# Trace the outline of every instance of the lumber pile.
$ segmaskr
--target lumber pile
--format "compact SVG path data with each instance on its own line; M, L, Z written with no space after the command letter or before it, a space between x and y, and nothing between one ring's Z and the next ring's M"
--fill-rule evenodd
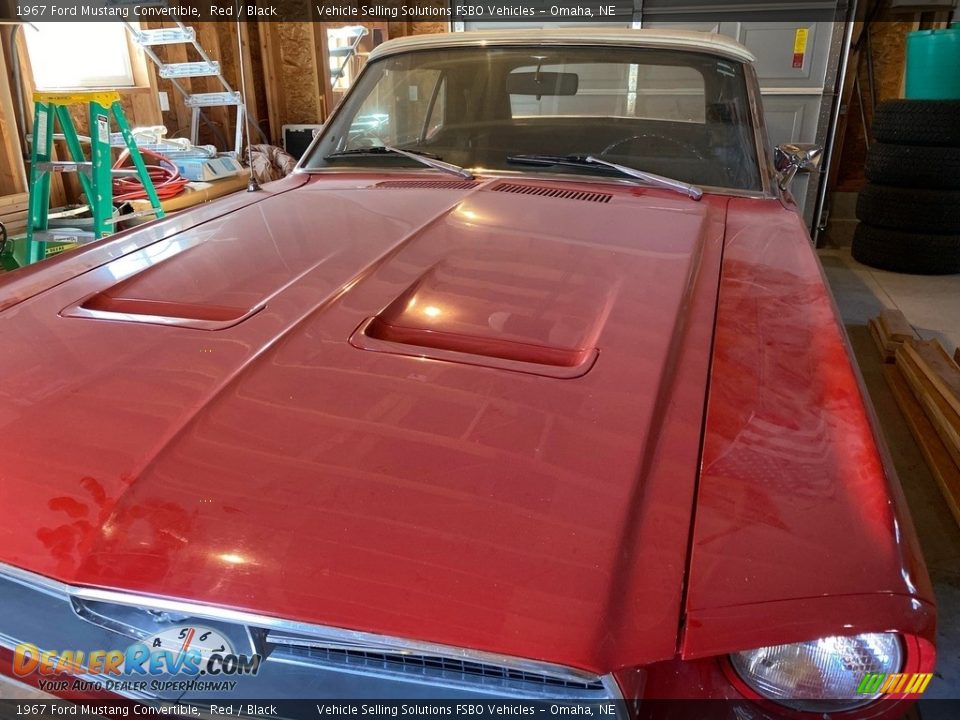
M21 234L25 232L26 226L28 207L28 193L20 193L12 195L0 197L0 220L4 225L10 237Z
M868 323L870 332L880 352L883 362L894 363L896 350L905 342L915 337L912 328L900 310L884 309L877 318L870 319Z
M945 497L948 506L960 525L960 348L952 359L937 340L921 341L902 331L910 326L898 311L887 311L886 322L883 315L871 321L871 331L886 364L883 369L885 377L915 439Z

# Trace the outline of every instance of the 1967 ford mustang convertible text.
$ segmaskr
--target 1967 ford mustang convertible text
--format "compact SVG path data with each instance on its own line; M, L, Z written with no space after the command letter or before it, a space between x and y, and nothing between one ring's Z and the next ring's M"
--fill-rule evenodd
M626 699L632 713L654 698L738 700L762 715L868 717L901 715L916 692L886 693L863 678L933 670L935 611L932 592L897 479L889 466L805 226L786 187L795 172L810 167L811 148L769 149L749 50L716 34L574 30L438 34L381 44L292 176L129 231L4 277L0 284L0 670L19 683L99 675L124 680L174 678L169 684L115 684L116 694L183 701L209 696L202 685L179 685L186 667L208 679L233 672L236 697Z

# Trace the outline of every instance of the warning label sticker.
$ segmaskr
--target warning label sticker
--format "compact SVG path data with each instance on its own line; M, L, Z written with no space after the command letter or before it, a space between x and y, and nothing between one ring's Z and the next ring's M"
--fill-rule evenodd
M808 40L809 32L809 28L798 28L795 33L792 68L802 68L803 66Z

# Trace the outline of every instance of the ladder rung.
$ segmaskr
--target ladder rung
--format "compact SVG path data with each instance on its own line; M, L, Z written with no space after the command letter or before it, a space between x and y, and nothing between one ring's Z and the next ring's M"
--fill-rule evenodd
M56 172L81 172L88 173L92 172L93 164L91 161L78 162L74 161L49 161L45 162L38 162L37 167L38 171ZM120 168L111 170L112 175L117 176L136 176L139 174L136 168Z
M89 161L84 162L66 161L46 161L36 163L38 172L78 172L91 173L93 168L93 163Z
M194 41L196 37L196 33L194 28L188 27L165 28L142 30L138 31L136 35L137 42L142 45L158 45L184 43L189 43Z
M242 100L239 92L215 92L213 93L202 93L189 95L185 99L185 105L190 108L233 105L242 105Z
M203 77L216 76L220 74L220 64L216 61L202 61L198 62L187 62L160 65L159 74L161 78Z
M62 228L64 229L42 230L35 230L32 234L32 241L41 242L56 242L60 243L69 242L80 242L95 239L94 232L85 230Z

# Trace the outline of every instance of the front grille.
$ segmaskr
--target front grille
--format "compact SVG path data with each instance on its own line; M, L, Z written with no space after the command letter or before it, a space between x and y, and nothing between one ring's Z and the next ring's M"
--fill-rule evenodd
M0 647L11 649L24 641L55 652L59 648L125 650L132 642L181 624L200 624L220 632L240 654L261 656L257 674L244 676L243 691L252 697L381 699L398 697L424 700L451 699L508 698L571 701L608 701L619 696L611 680L573 668L521 658L514 658L437 645L418 645L406 640L319 626L282 627L290 623L276 618L170 599L154 599L106 590L74 587L0 563ZM182 689L150 689L143 693L132 690L120 694L140 699L178 700L183 694Z
M403 181L384 181L376 184L376 188L413 189L447 189L451 190L470 189L476 187L479 183L476 181L453 181L431 180Z
M371 650L319 647L304 645L288 645L272 650L288 658L324 665L352 666L411 675L429 676L440 673L448 679L460 679L469 684L485 681L519 683L547 688L558 688L591 692L603 691L604 687L601 681L577 681L496 665L446 657L382 652Z
M554 198L586 201L602 203L607 203L613 198L612 194L592 191L584 191L548 186L529 185L516 183L501 183L491 189L492 191L503 192Z

